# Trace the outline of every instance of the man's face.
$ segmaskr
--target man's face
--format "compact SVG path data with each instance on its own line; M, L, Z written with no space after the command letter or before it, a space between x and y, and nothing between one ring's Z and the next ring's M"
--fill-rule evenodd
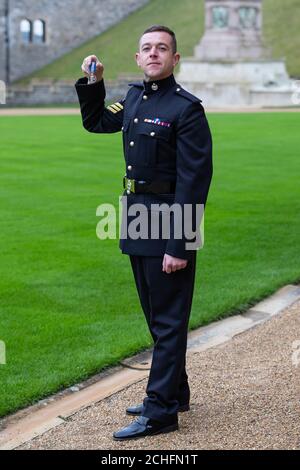
M166 78L172 74L175 67L179 61L180 57L178 53L173 54L172 45L172 38L167 32L151 32L143 35L140 40L140 49L138 53L136 53L136 58L137 64L144 72L146 81L160 80Z

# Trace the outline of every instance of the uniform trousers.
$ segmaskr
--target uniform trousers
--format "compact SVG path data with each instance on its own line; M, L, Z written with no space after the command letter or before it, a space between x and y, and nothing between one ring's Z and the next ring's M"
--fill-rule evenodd
M190 392L186 370L186 356L188 325L192 303L195 277L196 259L196 253L194 250L186 268L168 274L162 271L163 256L153 257L130 255L131 264L140 301L154 344L151 368L144 401L144 416L166 423L174 422L177 418L178 406L188 404L190 399Z

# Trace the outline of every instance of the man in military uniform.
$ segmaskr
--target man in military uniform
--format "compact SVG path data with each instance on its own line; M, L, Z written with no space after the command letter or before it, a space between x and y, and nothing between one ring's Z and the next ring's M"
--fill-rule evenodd
M180 58L178 53L175 34L165 26L152 26L145 31L140 39L139 51L136 55L137 64L144 73L144 82L132 83L124 100L105 107L105 88L103 78L104 67L96 56L88 56L83 62L82 67L85 77L78 80L75 86L79 98L84 128L90 132L103 133L123 132L123 144L126 167L124 182L126 206L125 232L132 221L129 212L135 203L143 204L149 217L157 210L157 204L169 208L175 203L184 209L185 205L190 205L193 209L191 213L192 224L195 229L195 209L197 204L205 205L212 175L212 145L210 132L201 101L176 83L173 72ZM178 412L189 411L190 393L185 365L188 324L193 294L196 258L196 251L187 249L185 231L180 238L176 236L174 218L170 217L169 238L164 237L160 231L158 237L151 237L151 225L147 228L149 236L131 237L129 232L119 241L122 252L129 255L139 297L154 343L152 363L144 401L138 405L129 407L126 413L137 417L130 425L114 433L114 439L124 440L178 430ZM92 61L96 61L96 83L88 84L89 67Z

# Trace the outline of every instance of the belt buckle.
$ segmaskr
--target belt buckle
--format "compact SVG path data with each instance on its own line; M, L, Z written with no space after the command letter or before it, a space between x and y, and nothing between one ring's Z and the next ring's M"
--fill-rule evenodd
M135 193L135 180L129 179L126 177L125 180L125 186L127 190L128 195L130 192Z

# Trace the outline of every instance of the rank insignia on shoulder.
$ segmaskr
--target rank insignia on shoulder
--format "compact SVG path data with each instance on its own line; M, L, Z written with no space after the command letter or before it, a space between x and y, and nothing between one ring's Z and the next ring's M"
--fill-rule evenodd
M122 104L118 102L115 103L108 106L107 105L107 109L114 113L115 114L123 110L123 108L124 108Z

